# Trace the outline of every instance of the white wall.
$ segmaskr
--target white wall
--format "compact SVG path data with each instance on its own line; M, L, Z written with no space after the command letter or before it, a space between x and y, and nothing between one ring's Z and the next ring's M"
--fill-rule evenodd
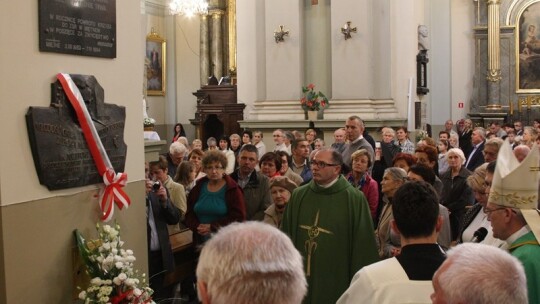
M48 107L50 103L50 83L55 82L55 75L60 72L94 75L105 91L105 102L126 106L125 140L128 145L126 164L126 170L131 180L141 180L143 176L143 142L141 132L129 132L129 130L142 130L141 94L143 77L143 53L141 39L137 32L140 27L140 4L135 1L129 3L117 2L117 58L111 59L42 52L38 50L38 1L8 1L0 14L1 41L13 43L13 47L0 47L0 65L2 69L0 88L1 103L0 114L5 127L2 138L4 143L0 148L0 205L7 205L60 195L67 195L81 191L88 187L70 190L48 191L46 187L39 185L30 148L25 121L25 115L29 106L37 106ZM24 22L19 22L24 15Z

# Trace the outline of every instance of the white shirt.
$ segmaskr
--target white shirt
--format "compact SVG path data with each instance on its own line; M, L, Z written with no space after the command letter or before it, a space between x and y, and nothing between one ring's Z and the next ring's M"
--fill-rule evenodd
M427 304L432 303L430 297L433 290L432 281L411 281L395 257L363 267L363 268L355 274L349 287L342 296L338 299L337 304L358 303L395 304L404 303L425 303Z

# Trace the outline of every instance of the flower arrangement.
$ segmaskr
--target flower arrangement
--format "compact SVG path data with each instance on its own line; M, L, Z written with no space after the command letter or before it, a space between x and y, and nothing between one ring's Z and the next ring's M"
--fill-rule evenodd
M156 120L152 118L148 118L148 117L143 119L143 123L144 127L153 127L156 121L154 121Z
M310 84L305 87L302 87L303 96L300 101L303 109L307 111L318 111L325 108L329 106L329 102L327 97L323 93L319 91L317 92L313 89L316 87L312 84Z
M139 274L138 271L133 269L133 264L136 259L132 250L126 250L121 248L124 243L120 238L120 226L117 224L113 227L106 225L101 226L98 222L96 228L100 239L90 241L86 241L78 230L74 231L75 236L81 256L86 266L86 272L91 278L89 286L84 290L79 293L79 298L85 303L109 303L113 304L142 303L153 303L151 296L153 291L146 283L146 277L144 273Z
M427 137L429 137L428 133L426 132L428 131L422 130L418 130L415 137L416 143L417 143L422 140L423 140Z

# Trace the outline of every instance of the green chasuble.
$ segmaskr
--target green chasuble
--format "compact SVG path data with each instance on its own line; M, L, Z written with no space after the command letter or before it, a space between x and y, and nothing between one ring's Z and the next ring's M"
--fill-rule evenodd
M513 256L520 260L524 267L526 273L528 293L529 303L540 303L540 246L533 234L531 231L519 238L510 246L509 250Z
M303 303L319 303L324 304L335 303L346 290L356 272L364 266L371 264L379 260L370 211L365 196L357 189L351 186L344 177L340 176L336 183L328 188L322 188L313 181L295 190L290 199L282 220L282 230L289 235L296 248L303 256L308 288L308 293Z

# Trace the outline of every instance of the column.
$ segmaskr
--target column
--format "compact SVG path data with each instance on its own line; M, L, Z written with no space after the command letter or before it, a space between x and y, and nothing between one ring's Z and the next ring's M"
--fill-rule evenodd
M212 34L210 54L213 74L218 80L223 76L223 49L222 20L222 16L225 11L216 9L208 12L212 17Z
M208 24L208 19L206 15L201 15L200 30L200 59L199 57L200 63L200 82L201 86L207 84L210 72L209 65L210 60L209 55L209 47Z
M488 69L487 73L488 87L488 99L486 109L499 110L501 109L500 100L500 82L501 78L500 61L500 37L499 14L500 0L487 0L488 10Z
M236 37L236 0L228 0L228 6L227 4L228 12L228 29L229 51L229 65L228 63L230 75L232 78L236 78L236 70L237 66L236 61L236 44L237 46Z

